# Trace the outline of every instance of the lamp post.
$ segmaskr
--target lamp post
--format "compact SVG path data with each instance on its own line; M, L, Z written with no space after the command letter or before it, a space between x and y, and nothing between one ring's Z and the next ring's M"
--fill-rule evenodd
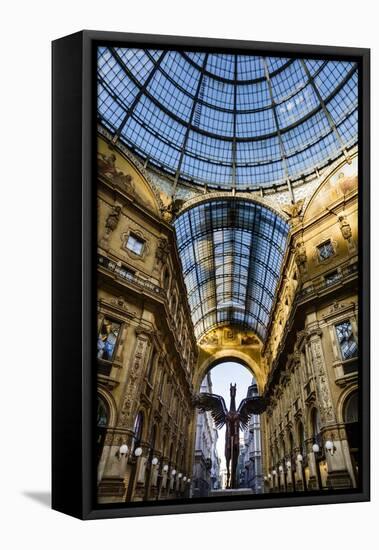
M129 451L128 447L125 443L120 446L120 447L118 451L118 457L120 464L119 474L121 478L124 478L126 473L127 459Z
M333 439L329 440L328 439L325 443L325 449L332 457L336 451L336 447L335 447Z
M286 463L287 473L287 475L286 473L288 479L287 484L287 490L288 488L288 487L289 482L292 487L292 490L295 491L295 487L294 478L292 467L292 463L290 459L288 459Z
M300 452L297 456L297 462L299 469L301 473L301 477L304 491L307 491L307 486L306 481L304 468L303 461L303 456Z
M316 469L317 481L319 490L322 490L322 484L320 468L320 448L319 443L315 442L312 447L312 450L314 454L315 463Z

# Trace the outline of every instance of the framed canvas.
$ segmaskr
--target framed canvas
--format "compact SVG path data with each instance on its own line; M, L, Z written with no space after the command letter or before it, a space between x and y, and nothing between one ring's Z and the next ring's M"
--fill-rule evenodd
M53 41L53 509L84 519L363 501L369 500L369 395L369 50L365 49L85 31Z

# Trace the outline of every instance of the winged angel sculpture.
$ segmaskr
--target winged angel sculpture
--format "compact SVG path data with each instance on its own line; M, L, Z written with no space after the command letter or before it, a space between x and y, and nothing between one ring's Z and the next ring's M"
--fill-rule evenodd
M217 429L221 429L224 425L226 426L225 443L225 455L227 470L227 488L237 488L236 472L239 453L239 443L240 435L238 431L247 429L251 415L264 413L267 405L267 400L262 397L256 396L244 398L237 409L235 400L236 392L236 384L230 384L230 407L228 412L223 397L215 394L207 393L200 393L196 398L195 403L197 407L201 412L210 411Z

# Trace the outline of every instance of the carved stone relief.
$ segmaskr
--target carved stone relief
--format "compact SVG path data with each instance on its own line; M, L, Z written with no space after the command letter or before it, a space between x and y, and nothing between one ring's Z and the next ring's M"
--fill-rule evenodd
M131 424L131 420L134 416L135 409L138 405L137 399L139 394L138 389L139 383L142 376L144 361L148 343L147 337L139 336L137 340L136 349L133 361L128 378L127 387L122 406L118 423L120 427L125 427Z
M310 347L312 359L319 391L319 401L320 399L319 407L321 420L325 423L335 421L335 417L329 385L326 372L321 340L319 331L311 333L310 340Z

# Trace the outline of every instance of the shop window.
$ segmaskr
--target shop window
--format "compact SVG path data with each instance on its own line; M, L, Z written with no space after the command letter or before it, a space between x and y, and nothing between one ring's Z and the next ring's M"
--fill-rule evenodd
M322 262L323 261L333 256L335 253L333 246L330 239L317 246L317 247L319 258Z
M97 450L96 449L97 456L97 463L100 460L104 444L109 415L108 408L103 400L99 396L98 400L97 411L97 446L96 444Z
M117 340L119 335L120 331L121 324L113 321L107 318L104 318L100 329L98 337L97 350L97 358L105 360L112 361L114 357Z
M130 233L127 240L127 244L126 245L129 250L136 254L140 256L142 255L145 243L145 241L137 235L133 233Z
M343 322L336 325L335 326L337 337L339 344L342 359L347 360L358 356L358 347L357 342L353 333L351 322L348 320Z
M344 419L345 423L351 423L358 422L358 393L354 391L349 397L344 407Z
M133 437L132 448L132 452L140 445L142 437L143 427L143 423L144 419L143 417L143 413L140 411L137 415L135 421L133 431L134 432Z

